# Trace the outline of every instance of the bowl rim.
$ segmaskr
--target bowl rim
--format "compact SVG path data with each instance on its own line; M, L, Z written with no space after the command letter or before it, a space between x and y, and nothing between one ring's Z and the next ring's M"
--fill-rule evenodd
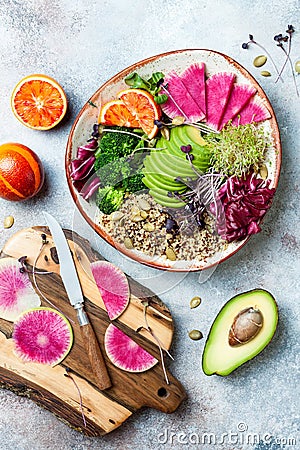
M174 267L170 266L168 267L154 261L148 261L134 255L123 246L114 241L109 234L94 222L83 209L78 200L78 194L74 186L70 176L70 164L72 160L72 146L73 136L79 121L84 112L90 107L93 99L99 95L107 86L123 77L129 72L165 56L190 52L197 52L202 51L219 55L223 57L227 62L235 67L243 76L247 78L256 89L258 94L266 101L271 116L272 126L272 134L274 141L274 147L276 150L276 164L273 185L277 191L279 181L282 162L282 147L279 126L273 107L266 93L251 73L243 66L231 57L221 52L204 48L184 48L186 49L173 50L148 57L132 64L117 73L100 86L83 106L77 115L70 130L67 142L65 156L65 170L68 186L73 200L80 213L86 221L97 234L109 244L124 255L139 263L149 267L172 272L197 272L210 269L230 258L246 245L252 236L248 236L234 249L228 254L217 261L209 264L204 267L194 265L188 268ZM260 223L264 221L264 215Z

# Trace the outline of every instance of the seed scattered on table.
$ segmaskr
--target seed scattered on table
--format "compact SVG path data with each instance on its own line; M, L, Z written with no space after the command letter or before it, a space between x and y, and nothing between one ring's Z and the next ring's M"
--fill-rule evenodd
M10 216L5 217L3 224L4 222L4 228L7 229L11 228L13 226L14 222L14 217L10 215Z
M192 298L190 302L190 308L193 309L198 307L201 303L201 298L197 296L196 296Z
M191 330L189 333L189 337L193 340L199 340L203 338L203 335L201 331L197 330Z

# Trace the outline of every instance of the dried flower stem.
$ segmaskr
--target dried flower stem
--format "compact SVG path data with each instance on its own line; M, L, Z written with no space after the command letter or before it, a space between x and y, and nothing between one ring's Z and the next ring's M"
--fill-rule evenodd
M290 57L289 52L287 52L283 45L278 45L278 47L280 47L282 49L286 56L286 61L289 61L293 78L293 80L296 92L296 94L299 98L299 93L295 76L295 74L293 69L293 65ZM290 39L289 42L290 44Z
M36 268L38 260L41 254L44 247L48 242L43 238L44 235L42 235L42 240L42 244L34 262L32 270L32 274L33 282L35 288L39 295L50 305L55 309L65 316L68 320L74 324L75 323L72 319L67 316L55 305L46 297L40 289L37 283L36 274L40 275L52 274L54 272L38 272L36 273Z
M282 82L284 82L283 78L282 78L276 65L274 60L273 60L272 56L265 47L260 44L254 40L253 35L250 34L249 37L250 40L246 43L245 42L242 46L243 49L247 49L249 44L253 44L257 46L264 51L270 60L275 70Z
M289 40L288 45L288 49L287 56L281 69L279 74L278 75L278 76L275 81L275 83L277 83L279 79L279 78L283 72L289 59L291 48L291 34Z
M147 318L147 309L149 305L149 301L144 301L146 302L143 302L144 309L143 310L143 314L146 327L142 327L144 328L149 332L156 341L159 348L161 358L161 362L164 375L166 382L168 385L170 384L165 366L163 351L164 350L171 359L174 360L174 359L171 354L167 350L163 348L161 343L160 341L154 333L149 325Z
M79 403L82 417L84 426L86 428L87 426L85 417L83 408L83 404L81 392L78 385L75 380L69 372L70 372L70 370L69 368L65 368L66 372L64 375L66 377L71 379L74 384L75 388L76 387L79 397Z

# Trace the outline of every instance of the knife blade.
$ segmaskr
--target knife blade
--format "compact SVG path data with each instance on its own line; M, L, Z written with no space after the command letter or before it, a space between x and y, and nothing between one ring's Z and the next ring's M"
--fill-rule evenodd
M68 242L60 225L54 217L47 212L43 212L45 218L56 247L60 266L60 274L70 302L76 311L79 324L84 343L92 369L97 378L97 386L102 390L111 387L111 382L98 341L84 308L84 299L76 268Z

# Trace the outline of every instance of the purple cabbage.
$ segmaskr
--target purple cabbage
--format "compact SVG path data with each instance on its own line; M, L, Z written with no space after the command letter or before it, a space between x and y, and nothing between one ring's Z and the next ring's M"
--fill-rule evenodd
M99 177L95 176L85 184L82 188L80 192L80 194L85 200L89 200L90 197L97 191L101 184Z
M275 188L269 188L271 180L264 180L257 178L254 173L250 173L244 178L230 177L217 193L215 200L210 206L210 210L216 217L216 228L219 235L225 240L229 242L242 239L250 235L260 232L261 230L259 223L261 219L272 204L272 200L275 192Z
M71 163L71 171L70 175L73 181L73 184L76 190L82 195L84 199L88 200L96 191L100 185L100 181L98 177L95 177L90 180L87 178L94 174L94 166L95 158L94 154L97 148L98 143L96 139L92 139L85 144L85 145L78 147L75 159Z

